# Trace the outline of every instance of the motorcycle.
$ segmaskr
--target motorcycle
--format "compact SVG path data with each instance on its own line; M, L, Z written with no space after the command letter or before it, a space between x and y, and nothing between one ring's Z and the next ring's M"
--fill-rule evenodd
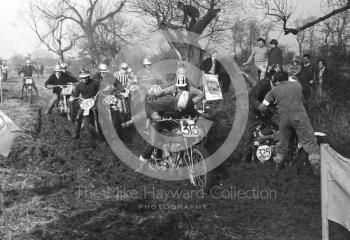
M206 153L204 149L204 130L198 126L196 120L189 118L178 119L170 117L163 117L162 119L157 121L151 120L152 124L163 124L168 126L161 131L161 134L167 137L171 137L171 141L166 142L159 139L158 146L162 146L162 149L155 148L151 156L150 163L158 169L163 170L169 169L170 171L176 169L187 168L189 176L190 182L195 188L207 191L210 185L205 161L204 160L204 156ZM161 158L156 157L161 155Z
M49 87L48 88L48 89L55 88L53 87L58 87L62 89L58 100L56 103L58 113L63 115L67 115L68 120L70 120L68 102L69 96L72 94L74 87L73 85L53 85Z
M273 159L276 155L276 146L278 142L278 131L275 127L270 124L260 124L256 126L253 134L254 136L254 144L252 148L252 161L258 163L258 165L263 165L270 161L272 166L282 168L286 166L296 166L296 170L297 174L301 173L303 168L310 165L308 159L307 154L298 140L296 133L293 134L290 140L289 144L288 153L285 161L282 166L276 166ZM319 145L327 135L321 132L314 132Z
M91 117L93 118L94 126L96 133L101 134L98 123L98 118L96 106L97 102L97 98L100 92L97 92L97 93L94 97L85 99L80 97L73 99L76 100L80 100L79 107L80 108L77 114L76 118L78 119L82 117L83 121L81 127L83 129L89 129L91 123L90 121Z
M33 81L34 81L33 79L28 77L28 78L26 77L24 81L24 85L27 98L29 103L32 104L33 90Z

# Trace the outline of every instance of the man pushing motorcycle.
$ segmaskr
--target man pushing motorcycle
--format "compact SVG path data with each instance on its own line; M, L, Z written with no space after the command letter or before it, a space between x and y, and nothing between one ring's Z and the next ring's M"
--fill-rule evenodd
M241 162L249 162L252 158L253 136L253 132L257 125L267 122L271 122L271 114L266 112L262 113L260 110L260 105L263 101L266 95L270 90L276 86L276 81L274 77L275 73L281 70L278 65L274 65L269 68L265 79L259 81L251 90L249 94L249 109L247 122L244 134L238 147L241 153Z
M275 73L275 78L278 82L277 87L268 92L262 104L258 105L260 110L265 110L271 103L276 102L278 107L279 121L279 141L276 147L276 156L274 160L278 166L282 165L288 151L288 146L291 135L295 131L303 148L308 154L312 169L315 175L319 175L320 159L320 151L314 131L310 122L310 120L303 104L303 100L302 87L300 83L295 81L288 81L288 73L285 72Z

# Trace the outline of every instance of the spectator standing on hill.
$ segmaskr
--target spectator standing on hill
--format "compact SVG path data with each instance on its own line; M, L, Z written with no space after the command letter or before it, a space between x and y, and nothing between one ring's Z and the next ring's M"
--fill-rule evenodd
M316 69L314 78L315 80L313 83L313 87L315 88L316 92L316 99L318 102L321 101L321 100L325 93L331 86L331 77L332 77L327 66L327 62L323 59L319 59L321 60L318 60L318 64Z
M270 42L270 46L271 48L269 52L268 53L268 66L273 66L271 65L277 64L281 66L282 69L283 63L283 56L282 51L278 46L278 42L276 39L272 39Z
M247 65L252 62L253 58L254 58L255 65L258 69L258 74L259 80L261 80L265 78L265 75L267 70L268 58L267 59L268 50L265 46L266 42L263 38L259 38L258 40L257 38L257 47L253 48L253 49L250 56L247 61L248 62L243 63L244 66Z
M311 63L311 56L308 54L304 54L303 57L303 63L301 69L301 71L297 76L302 87L302 91L304 100L304 104L308 102L309 99L311 95L311 89L310 84L314 83L313 82L314 73L314 69ZM306 105L307 108L307 103Z
M301 71L301 65L300 65L298 60L296 59L298 58L293 58L292 62L291 60L291 65L289 69L288 68L289 79L292 80L298 80L297 76Z

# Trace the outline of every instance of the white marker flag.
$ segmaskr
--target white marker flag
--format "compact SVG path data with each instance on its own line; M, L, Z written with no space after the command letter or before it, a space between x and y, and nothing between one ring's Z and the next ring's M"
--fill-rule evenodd
M333 221L343 226L350 231L350 159L343 157L326 144L321 144L321 190L322 212L322 240L329 240L328 220Z
M0 154L6 157L8 156L11 150L11 147L15 140L17 136L21 135L21 129L6 115L1 111L0 112Z

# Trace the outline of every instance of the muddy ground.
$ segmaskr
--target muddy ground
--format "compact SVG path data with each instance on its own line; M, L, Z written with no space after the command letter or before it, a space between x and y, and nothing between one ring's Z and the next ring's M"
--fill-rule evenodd
M187 181L177 182L168 182L150 178L135 172L115 157L107 143L91 142L85 133L79 141L72 140L73 125L65 119L56 115L44 116L38 121L39 109L44 109L50 97L50 91L43 89L44 76L36 82L40 89L40 97L34 99L34 104L30 105L17 97L20 84L17 78L12 77L5 85L4 95L6 100L0 107L7 114L25 131L23 136L18 138L9 157L0 159L0 178L4 191L7 228L1 227L1 240L10 234L13 239L131 239L219 239L313 240L321 239L320 190L320 180L309 175L307 169L299 176L293 167L276 173L269 165L258 168L251 165L236 163L229 169L229 178L222 182L217 182L209 195L194 191ZM350 234L337 224L331 223L330 227L332 240L341 240L350 239ZM139 150L140 142L136 139L127 145L137 153Z

